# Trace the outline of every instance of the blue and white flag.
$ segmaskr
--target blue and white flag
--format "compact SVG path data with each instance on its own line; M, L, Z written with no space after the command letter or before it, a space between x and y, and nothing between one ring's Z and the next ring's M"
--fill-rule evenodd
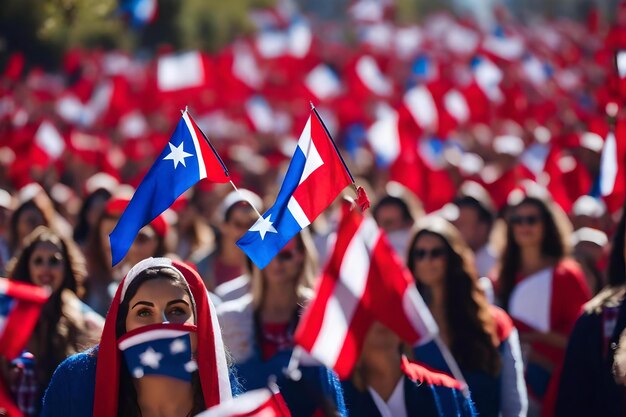
M117 264L123 259L139 231L172 205L176 199L188 189L202 179L206 178L210 181L218 183L225 183L231 181L227 170L217 153L187 112L185 111L168 143L138 187L116 226L110 235L110 239L113 265Z
M191 381L191 375L198 367L196 361L192 359L190 332L195 332L195 326L165 323L155 325L145 326L130 332L119 339L118 346L125 359L127 368L133 378L140 378L150 375L165 376L189 382Z

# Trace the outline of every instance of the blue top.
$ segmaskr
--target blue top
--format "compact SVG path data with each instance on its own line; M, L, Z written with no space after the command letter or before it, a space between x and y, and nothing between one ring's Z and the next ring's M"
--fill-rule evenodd
M323 366L299 366L302 377L298 382L287 377L283 371L288 365L293 350L289 349L277 353L267 361L262 360L258 352L244 362L234 365L237 378L244 391L266 387L270 378L275 378L277 384L293 417L310 417L319 410L324 411L332 410L331 414L326 413L323 415L334 415L335 410L342 416L347 416L342 393L341 385L335 373Z
M593 415L611 417L624 416L626 411L624 387L615 383L613 375L613 351L610 346L610 342L618 342L621 334L626 327L626 299L620 300L621 308L616 305L615 295L612 299L606 300L602 305L584 312L579 318L570 336L561 374L555 413L555 417L580 417ZM614 319L614 310L619 308L617 320ZM604 295L602 291L594 300Z
M485 372L479 371L468 371L461 369L463 375L471 392L471 396L481 417L498 417L500 413L500 406L501 402L500 393L500 375L494 377L489 375ZM439 349L434 341L414 348L415 359L435 369L452 374Z
M69 357L58 366L47 389L43 399L43 407L40 417L89 417L93 415L93 409L95 390L97 355L97 348L93 348L83 352ZM231 373L231 385L234 396L240 394L239 385Z
M404 400L408 417L473 417L477 415L471 400L464 395L460 388L460 384L451 378L428 370L418 364L406 361L403 367L404 377L403 383L404 393ZM342 382L345 400L350 416L359 417L382 417L382 415L368 390L358 390L350 379Z

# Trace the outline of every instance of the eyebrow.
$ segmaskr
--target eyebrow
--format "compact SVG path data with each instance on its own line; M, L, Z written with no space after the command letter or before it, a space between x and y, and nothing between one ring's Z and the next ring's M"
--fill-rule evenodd
M189 303L182 299L178 299L170 301L165 305L168 306L175 304L182 303L188 306L189 306Z
M137 305L144 305L150 307L154 307L154 304L150 302L146 301L139 301L130 309L134 309Z

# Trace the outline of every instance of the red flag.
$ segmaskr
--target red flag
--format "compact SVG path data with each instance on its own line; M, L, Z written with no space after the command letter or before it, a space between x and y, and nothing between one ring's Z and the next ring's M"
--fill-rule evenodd
M276 389L274 393L269 389L260 389L258 390L250 391L232 400L213 407L197 416L199 417L292 417L283 398Z
M5 278L0 278L0 356L10 361L18 357L26 345L38 320L42 306L47 301L49 294L44 288L10 280ZM0 409L5 408L11 417L21 417L21 413L14 403L0 379Z
M437 332L437 327L431 314L418 292L410 273L406 268L372 218L366 217L358 210L352 210L347 203L338 230L335 248L316 289L316 296L305 312L295 334L295 342L307 351L317 360L336 371L340 378L345 379L349 376L360 354L360 350L368 330L373 321L380 321L407 342L413 344Z

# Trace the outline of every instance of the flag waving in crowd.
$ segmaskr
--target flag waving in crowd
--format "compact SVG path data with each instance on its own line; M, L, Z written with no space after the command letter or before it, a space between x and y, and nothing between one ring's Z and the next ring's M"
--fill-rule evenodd
M363 216L359 210L350 209L349 204L345 202L343 216L338 229L335 247L317 287L316 296L303 315L295 335L296 343L325 365L335 370L341 379L349 376L359 356L361 347L368 330L374 321L380 321L411 345L435 335L438 331L436 323L420 295L410 275L373 219Z
M166 147L161 153L139 186L110 236L113 265L119 263L125 256L139 230L172 205L175 200L188 189L199 181L205 178L212 182L219 183L226 183L230 181L228 170L213 147L185 109L179 122Z
M301 230L313 222L347 186L354 183L353 179L317 112L313 109L299 140L275 203L248 231L237 243L237 244L260 269L265 268L281 248Z
M0 277L0 357L12 360L19 356L26 345L36 324L43 306L49 296L48 291L43 288L13 281ZM0 378L0 409L4 408L8 411L10 416L21 417L21 413L11 399Z

